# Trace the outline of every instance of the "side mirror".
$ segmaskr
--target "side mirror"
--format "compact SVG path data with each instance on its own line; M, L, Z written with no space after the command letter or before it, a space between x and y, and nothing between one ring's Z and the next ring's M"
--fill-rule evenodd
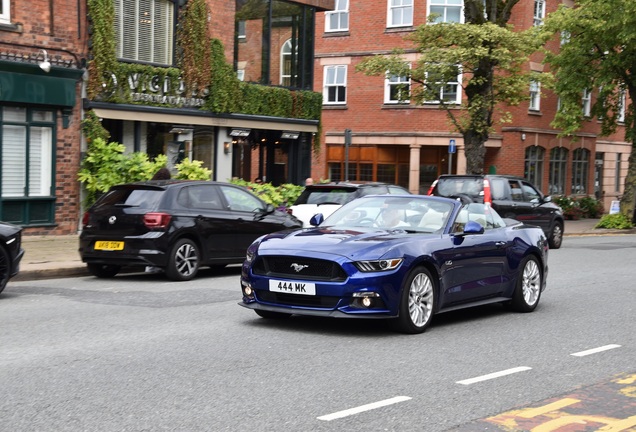
M325 219L322 213L318 213L313 216L312 217L309 222L311 226L317 226L321 224L324 220Z
M275 207L271 204L267 204L265 212L266 214L270 214L274 212L275 211Z
M543 197L543 202L545 203L552 202L552 197L549 195Z
M465 225L463 233L465 235L483 234L484 232L484 228L482 225L475 221L468 221Z

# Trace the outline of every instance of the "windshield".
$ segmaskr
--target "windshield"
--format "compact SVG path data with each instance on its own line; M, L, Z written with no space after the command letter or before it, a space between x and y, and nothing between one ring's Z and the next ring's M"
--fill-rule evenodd
M379 197L359 198L344 206L327 218L320 226L327 226L342 229L368 227L388 230L401 229L410 232L429 233L441 231L446 225L452 209L452 204L422 197L417 198L383 196Z
M460 195L466 195L474 199L478 198L483 195L483 178L467 177L453 177L451 178L440 178L437 183L436 188L435 195L446 197L456 197Z

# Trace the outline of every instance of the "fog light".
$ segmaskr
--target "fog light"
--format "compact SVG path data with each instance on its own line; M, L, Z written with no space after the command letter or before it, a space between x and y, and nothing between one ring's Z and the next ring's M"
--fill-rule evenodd
M253 290L249 284L245 282L242 282L243 287L243 292L245 296L250 297L253 295Z
M364 297L362 300L362 305L367 308L371 306L372 301L370 297Z

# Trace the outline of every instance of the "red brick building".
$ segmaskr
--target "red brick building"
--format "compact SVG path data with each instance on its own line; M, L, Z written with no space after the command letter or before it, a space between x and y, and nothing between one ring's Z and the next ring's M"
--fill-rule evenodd
M389 0L385 1L337 0L335 10L318 14L316 32L315 91L323 91L322 140L323 145L312 170L313 177L336 180L385 181L399 184L416 193L425 193L433 180L439 175L450 172L465 173L462 136L453 132L446 114L434 103L418 105L400 102L395 91L405 78L368 77L354 69L367 56L390 53L396 47L405 48L405 61L415 62L417 55L403 38L425 22L431 12L439 14L438 21L463 22L463 6L461 1L441 0ZM545 194L598 196L608 209L611 201L621 194L631 145L624 141L623 127L611 137L598 137L600 126L596 119L590 118L578 133L576 140L556 137L558 132L551 127L558 101L557 97L538 86L527 90L540 96L511 110L513 122L497 128L488 141L484 172L520 175L534 182ZM515 6L510 23L520 29L537 24L562 2L549 0L522 0ZM462 97L461 87L456 83L447 94L439 95L446 100L459 102ZM345 129L351 129L352 142L348 157L349 174L345 176ZM535 54L527 66L532 70L545 71L540 55ZM449 162L449 141L454 139L458 150ZM589 109L589 94L582 96L582 109Z
M89 111L95 113L110 134L110 140L123 144L128 152L144 152L152 157L165 153L171 164L183 157L200 160L212 171L213 180L226 181L233 177L249 179L257 175L270 181L301 183L310 173L313 135L318 131L319 119L280 115L237 113L213 113L202 108L205 91L200 98L182 94L183 84L174 71L178 66L177 24L188 1L159 0L94 0L92 8L113 8L113 13L99 14L89 9L87 0L0 0L0 220L23 226L26 234L71 234L81 229L82 189L77 176L87 144L81 130L81 123ZM243 0L206 0L209 13L207 22L210 36L223 42L225 58L240 73L250 70L250 81L263 86L278 86L290 92L298 90L310 93L313 88L315 16L317 12L333 8L334 0L265 0L258 2ZM94 35L105 21L114 30L116 70L103 70L101 93L92 95L88 86L96 81L89 66L96 55ZM249 47L251 58L242 58L248 36L253 42Z

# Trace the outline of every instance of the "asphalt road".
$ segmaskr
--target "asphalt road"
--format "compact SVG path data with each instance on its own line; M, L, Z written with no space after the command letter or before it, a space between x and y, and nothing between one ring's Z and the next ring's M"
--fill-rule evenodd
M222 274L206 273L188 283L169 282L161 275L123 275L109 281L90 277L12 282L0 296L0 431L468 431L503 430L493 418L503 414L563 401L561 411L618 418L636 417L636 406L604 405L598 385L607 385L618 377L636 373L636 334L634 327L636 296L636 235L568 238L561 249L550 252L550 275L539 308L532 314L512 313L497 305L439 315L425 334L412 336L391 333L381 321L334 320L298 317L283 321L268 321L237 305L240 298L237 267L226 269ZM576 430L598 430L603 424L578 422ZM581 401L596 402L586 405L572 403L574 392Z

